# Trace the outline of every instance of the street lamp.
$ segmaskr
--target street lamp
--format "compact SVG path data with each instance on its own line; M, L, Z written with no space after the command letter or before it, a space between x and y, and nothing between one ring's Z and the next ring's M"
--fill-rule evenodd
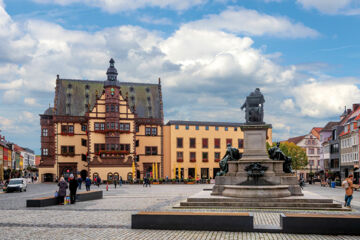
M90 176L90 167L89 166L91 157L89 156L91 155L87 155L87 164L88 172L88 176Z

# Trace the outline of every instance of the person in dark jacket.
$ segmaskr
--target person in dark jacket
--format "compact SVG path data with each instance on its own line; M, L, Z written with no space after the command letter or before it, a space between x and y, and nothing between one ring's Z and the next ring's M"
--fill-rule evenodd
M58 184L59 188L58 193L59 204L62 205L64 204L64 199L66 195L66 190L68 187L68 185L64 178L65 177L61 177L59 182Z
M76 180L78 181L78 187L80 191L81 187L83 179L80 177Z
M78 183L76 179L75 179L73 174L71 174L69 178L70 179L69 183L70 195L70 203L73 204L75 203L76 199L76 192L78 187Z
M99 188L101 181L101 180L99 176L97 178L97 184Z
M86 191L90 191L91 181L89 177L86 177L85 181Z

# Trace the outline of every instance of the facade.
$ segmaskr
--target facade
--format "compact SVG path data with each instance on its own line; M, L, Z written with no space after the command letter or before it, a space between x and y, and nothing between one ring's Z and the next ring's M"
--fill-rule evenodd
M186 179L190 178L201 179L206 179L215 178L217 172L220 171L219 162L226 153L227 144L231 144L233 147L238 148L241 153L243 152L244 136L240 128L243 123L211 122L187 121L169 121L164 127L164 156L166 160L165 171L165 177L172 179ZM269 127L267 134L267 140L271 145L272 141L272 129Z
M57 77L54 103L54 107L48 109L40 116L42 153L39 168L40 181L53 181L61 176L66 177L72 173L78 174L84 178L88 175L92 178L98 176L103 180L123 179L142 178L146 175L153 175L153 165L157 171L157 176L162 177L164 172L163 144L163 110L160 78L158 84L134 83L121 82L117 80L117 71L114 65L114 61L112 58L107 73L107 81L94 81L63 79Z
M329 141L331 138L332 132L332 128L340 123L336 122L328 122L322 129L320 132L320 145L321 143L320 152L320 166L321 170L325 172L328 171L329 167L330 150Z
M320 132L322 128L320 128L316 127L311 130L309 134L302 136L291 138L286 141L291 142L292 142L301 147L305 149L308 159L308 164L304 169L298 170L297 171L298 178L302 178L309 181L310 175L308 174L317 172L321 170L320 156L321 154L320 149L321 145L320 140Z
M35 155L34 151L28 148L22 148L22 151L20 153L23 158L23 169L27 169L29 167L35 167Z

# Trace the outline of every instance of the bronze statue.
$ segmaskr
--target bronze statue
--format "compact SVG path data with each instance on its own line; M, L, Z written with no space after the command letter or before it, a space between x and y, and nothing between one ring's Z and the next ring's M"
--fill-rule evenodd
M250 93L250 95L246 97L246 99L245 103L241 106L241 110L245 109L245 115L246 123L249 124L263 124L264 122L263 123L264 112L263 105L265 101L264 97L261 92L259 88L256 88L254 92Z
M286 173L293 173L291 165L292 159L292 158L287 156L281 151L279 142L277 142L276 146L269 148L268 152L270 159L284 161L283 166L283 171Z
M241 158L241 154L237 148L235 148L231 147L231 144L227 144L227 149L226 153L222 159L219 163L220 168L220 172L217 173L217 176L221 176L225 175L228 171L228 161L235 161L240 159Z

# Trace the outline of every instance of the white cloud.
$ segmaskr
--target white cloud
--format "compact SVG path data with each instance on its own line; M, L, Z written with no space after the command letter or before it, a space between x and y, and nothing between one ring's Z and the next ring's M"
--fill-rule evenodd
M24 102L26 105L33 106L37 106L38 105L35 98L26 97L25 99L24 97Z
M341 114L344 106L350 106L352 103L359 102L360 89L354 84L338 81L334 82L314 82L296 87L292 91L294 95L296 104L300 107L302 114L306 116L318 118L322 118L334 116Z
M98 7L105 11L112 13L138 9L148 7L153 7L166 8L181 11L185 10L198 5L204 4L207 0L157 0L113 0L33 0L34 2L47 4L49 3L53 3L61 5L69 5L75 3L80 3L95 7Z
M167 18L159 18L159 19L151 17L152 16L143 16L139 18L140 21L146 23L157 25L171 25L172 23L171 19Z
M360 14L360 9L358 8L359 4L359 0L298 0L296 1L306 9L315 9L322 13L327 14L337 14L352 15L356 15Z
M285 111L289 111L294 110L295 106L295 105L292 99L290 98L286 99L285 99L280 107Z
M258 36L267 35L276 37L291 38L306 38L308 37L313 38L319 36L319 33L315 30L305 26L301 23L295 23L285 17L278 17L260 13L256 11L242 8L229 8L219 14L210 15L203 19L186 24L194 28L203 29L222 30L234 33L243 34L251 36Z

